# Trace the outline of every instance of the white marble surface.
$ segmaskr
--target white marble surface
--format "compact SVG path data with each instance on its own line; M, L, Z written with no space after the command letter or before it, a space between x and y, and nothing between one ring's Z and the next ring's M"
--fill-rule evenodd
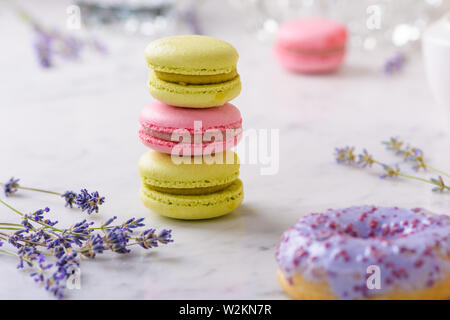
M82 261L82 289L67 291L67 298L134 299L286 299L275 278L276 265L274 253L281 234L303 214L328 208L361 204L394 205L408 207L425 207L438 212L449 212L449 195L433 194L428 185L409 181L385 181L378 178L379 169L359 170L336 165L332 154L334 147L348 145L367 148L374 154L392 163L397 159L382 148L379 142L397 134L423 149L434 165L449 170L450 138L443 120L446 116L436 105L427 86L420 55L413 57L402 74L388 77L379 72L381 55L350 54L344 67L336 74L323 76L300 76L285 72L274 62L269 44L262 44L245 34L239 23L229 26L226 18L211 18L205 24L209 34L231 41L240 52L239 70L243 83L243 93L233 102L242 112L245 129L280 129L280 167L277 175L260 176L260 165L242 165L241 174L245 189L245 200L241 207L228 216L208 221L179 221L160 217L148 211L138 199L139 180L136 165L138 157L146 150L137 137L138 117L141 108L152 99L145 88L147 73L142 51L149 39L109 35L102 38L111 45L108 57L88 57L84 62L63 64L50 71L39 70L31 50L29 29L4 8L0 6L0 25L2 44L0 59L0 86L2 101L0 105L0 178L3 182L13 175L20 178L23 185L63 191L67 189L98 189L107 199L99 214L89 217L99 223L116 214L120 219L145 216L150 226L173 229L175 243L149 252L139 250L129 255L103 255L94 261ZM16 270L14 258L1 255L0 260L0 299L52 298L23 272ZM52 216L67 226L85 217L77 210L64 209L59 198L25 191L6 200L26 212L48 205L52 208ZM29 8L50 23L61 24L65 14L65 5L45 0L40 8ZM15 217L7 208L0 208L1 221L14 221Z

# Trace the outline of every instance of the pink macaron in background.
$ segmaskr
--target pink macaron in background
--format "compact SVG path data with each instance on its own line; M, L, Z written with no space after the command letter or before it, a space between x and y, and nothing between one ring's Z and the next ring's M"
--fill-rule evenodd
M160 152L171 154L187 156L208 155L213 153L222 152L233 147L240 141L242 134L242 119L239 110L233 105L229 103L218 107L201 109L182 108L171 106L159 101L155 101L144 108L141 113L140 118L141 129L139 131L139 136L142 142L147 146Z
M347 31L345 26L338 22L324 18L309 18L290 21L280 25L274 50L277 60L287 69L295 72L308 73L325 73L334 71L340 66L344 59L347 37Z

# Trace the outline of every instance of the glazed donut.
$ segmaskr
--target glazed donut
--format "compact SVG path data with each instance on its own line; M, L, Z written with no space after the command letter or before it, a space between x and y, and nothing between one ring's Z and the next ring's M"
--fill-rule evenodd
M282 287L292 298L301 299L450 299L450 217L445 215L433 215L422 209L405 209L393 207L357 206L338 210L330 209L323 213L312 213L303 217L292 227L285 232L277 248L276 257L279 267L277 276Z

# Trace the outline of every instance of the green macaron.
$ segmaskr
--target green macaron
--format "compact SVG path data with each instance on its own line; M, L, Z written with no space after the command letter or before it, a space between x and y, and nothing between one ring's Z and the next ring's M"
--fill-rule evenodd
M183 159L191 159L186 163L178 163L172 159L171 155L151 150L140 157L138 165L139 173L142 180L142 185L140 193L143 204L153 211L164 216L180 219L206 219L221 216L231 212L239 206L243 200L243 185L239 177L239 160L236 154L229 150L223 153L213 155L209 157L189 157Z
M182 107L203 108L222 105L239 95L241 88L240 78L237 69L238 54L235 48L225 41L207 36L193 35L181 35L162 38L151 42L145 49L146 62L152 70L149 77L148 88L153 97L170 105Z

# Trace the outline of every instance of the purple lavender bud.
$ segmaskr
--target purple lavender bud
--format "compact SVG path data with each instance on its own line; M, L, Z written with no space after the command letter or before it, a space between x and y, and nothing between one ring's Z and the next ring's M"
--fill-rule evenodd
M92 193L89 193L86 189L82 189L76 198L76 203L79 208L83 211L87 211L88 215L94 212L98 213L99 208L100 207L98 206L103 204L105 200L105 197L100 197L98 192L96 191Z
M101 226L104 227L105 227L109 225L118 218L116 217L118 216L113 216L113 217L107 220L108 221Z
M89 229L92 224L93 226L94 222L88 222L85 220L82 221L77 223L71 228L72 230L72 232L82 234L88 234L93 231Z
M101 254L105 250L106 250L105 246L104 241L100 235L96 234L97 235L92 235L89 239L84 245L81 249L83 255L89 258L95 258L96 254Z
M117 226L112 229L108 230L105 237L104 236L104 241L108 249L109 249L114 252L122 254L125 253L129 253L130 251L127 247L128 242L130 238L130 235L128 234L128 230L129 229Z
M140 219L131 218L123 224L124 227L132 229L142 227L146 225L141 222L146 218L138 218Z
M80 56L80 52L82 47L82 43L76 38L72 36L68 35L65 35L56 33L57 35L55 39L56 39L56 44L58 49L59 49L58 53L64 58L71 60L75 60L79 58Z
M383 66L383 69L385 73L390 75L400 71L402 70L405 64L406 60L406 56L402 53L398 52L393 56L389 57L385 62Z
M108 52L108 50L105 44L99 40L95 38L90 40L89 44L93 49L99 53L103 54L107 54Z
M65 200L65 207L69 207L72 208L73 206L73 204L76 199L77 194L75 192L71 191L67 190L69 191L67 191L61 195Z
M52 36L39 27L35 26L34 31L35 29L35 37L34 46L40 65L44 68L50 68L52 65L52 52L51 47L53 39Z
M166 244L172 242L173 242L171 232L173 231L169 229L163 229L160 233L158 237L158 241L164 244Z
M8 182L4 184L4 188L3 186L5 196L7 197L18 191L19 183L20 179L14 179L14 177L11 177Z
M158 239L155 233L156 229L148 229L143 232L136 240L141 247L145 249L149 249L158 246Z

